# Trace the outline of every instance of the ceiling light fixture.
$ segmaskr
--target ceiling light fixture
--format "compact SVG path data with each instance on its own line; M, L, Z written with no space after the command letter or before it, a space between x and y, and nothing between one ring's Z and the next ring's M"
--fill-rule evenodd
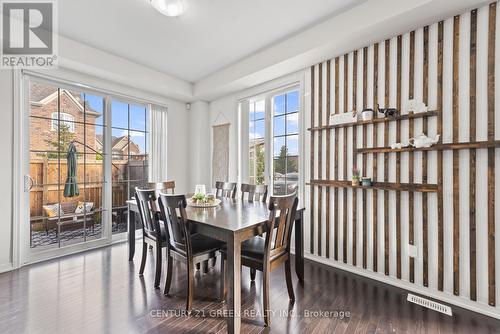
M167 16L172 17L178 16L182 14L185 8L182 0L151 0L151 5L158 11L162 14Z

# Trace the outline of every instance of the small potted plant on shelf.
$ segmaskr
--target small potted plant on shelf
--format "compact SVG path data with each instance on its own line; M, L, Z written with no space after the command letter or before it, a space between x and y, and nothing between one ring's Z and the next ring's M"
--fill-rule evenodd
M352 185L355 186L359 185L360 183L360 178L361 180L360 174L360 170L355 167L352 170Z

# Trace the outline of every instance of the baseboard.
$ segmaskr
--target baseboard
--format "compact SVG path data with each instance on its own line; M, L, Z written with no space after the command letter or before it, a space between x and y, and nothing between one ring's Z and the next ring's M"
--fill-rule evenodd
M7 272L13 270L14 268L12 263L10 263L6 264L0 265L0 273Z
M458 297L448 293L428 288L415 285L415 284L387 276L383 274L360 268L350 265L342 263L305 252L304 257L309 260L333 267L362 276L388 284L443 302L450 304L497 319L500 319L500 307L492 307L484 303L476 302L471 301L463 297Z

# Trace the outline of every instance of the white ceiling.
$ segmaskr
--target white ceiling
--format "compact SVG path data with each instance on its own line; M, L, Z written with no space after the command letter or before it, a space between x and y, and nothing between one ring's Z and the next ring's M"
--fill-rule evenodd
M149 0L59 0L59 32L63 36L185 80L193 82L232 64L266 47L283 40L298 32L364 1L360 0L191 0L185 0L187 7L185 14L176 18L168 18L155 11L149 4Z

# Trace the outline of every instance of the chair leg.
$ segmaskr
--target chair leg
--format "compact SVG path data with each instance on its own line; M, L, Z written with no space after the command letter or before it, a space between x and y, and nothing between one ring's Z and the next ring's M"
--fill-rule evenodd
M194 266L192 260L187 259L187 265L188 285L187 297L186 306L186 311L190 312L192 308L194 284Z
M157 288L160 286L161 273L162 267L162 249L161 244L157 243L156 248L156 259L155 278L154 287Z
M169 255L169 251L167 248L167 268L165 285L164 292L165 295L168 295L170 289L172 277L173 257Z
M143 243L142 256L140 268L139 273L139 275L143 275L143 274L145 267L147 255L147 245L144 241Z
M271 322L270 320L270 316L269 312L270 308L269 294L270 286L270 268L268 267L269 268L264 268L263 273L263 301L264 315L264 319L265 325L269 327Z
M290 301L294 301L295 299L293 288L292 278L291 273L291 269L290 258L288 258L285 262L285 272L287 288L289 296Z
M250 277L252 282L255 281L256 273L256 269L252 268L250 268Z
M217 259L217 255L215 256L209 260L209 266L210 268L214 268L216 265Z

